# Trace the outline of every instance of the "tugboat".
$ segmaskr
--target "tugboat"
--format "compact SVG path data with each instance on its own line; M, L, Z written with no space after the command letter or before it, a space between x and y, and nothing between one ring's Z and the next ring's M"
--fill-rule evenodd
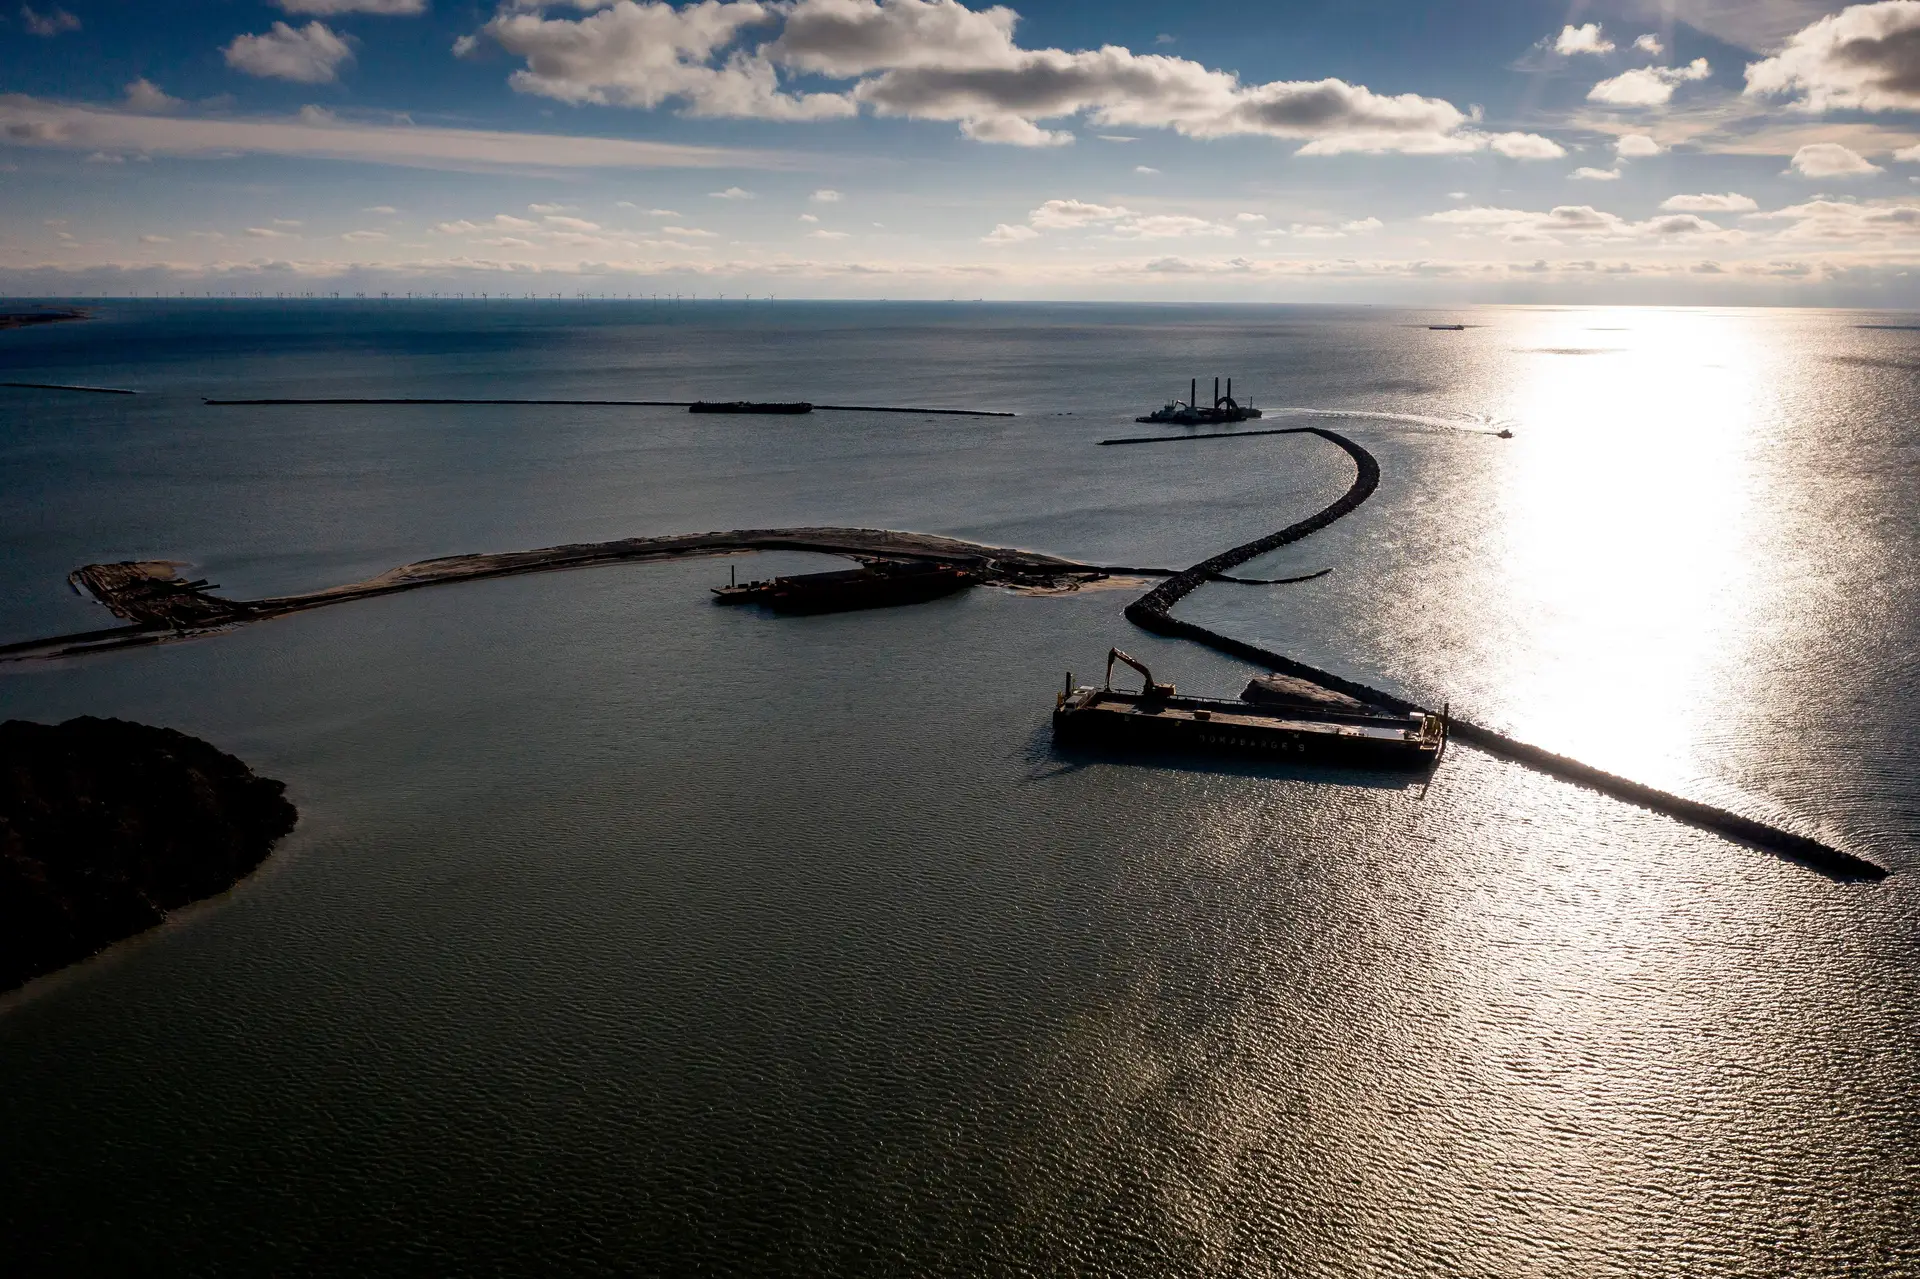
M1427 770L1436 765L1447 739L1447 716L1420 712L1401 714L1285 677L1256 677L1240 701L1178 696L1174 685L1156 683L1147 665L1114 647L1108 654L1106 682L1102 687L1075 686L1069 672L1066 689L1057 695L1052 724L1056 740L1104 748L1190 752L1384 769ZM1111 688L1114 663L1121 662L1139 672L1144 683L1138 693Z
M782 614L812 614L919 603L946 596L976 584L978 575L952 565L912 561L874 560L857 569L778 577L711 588L717 605L756 603Z
M1242 405L1233 399L1231 378L1227 380L1226 395L1221 395L1219 378L1215 379L1214 395L1211 407L1200 407L1197 403L1197 378L1190 381L1190 395L1188 401L1171 400L1159 410L1135 419L1138 423L1186 425L1190 426L1226 424L1261 418L1262 412L1250 404Z

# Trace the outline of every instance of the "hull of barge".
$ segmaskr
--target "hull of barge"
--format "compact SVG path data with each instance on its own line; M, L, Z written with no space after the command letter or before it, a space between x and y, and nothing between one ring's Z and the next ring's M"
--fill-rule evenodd
M1379 716L1364 714L1323 714L1231 701L1178 697L1147 700L1137 695L1098 689L1080 689L1062 697L1053 716L1054 737L1062 743L1099 749L1185 753L1366 768L1423 771L1435 766L1444 744L1445 732L1437 717Z

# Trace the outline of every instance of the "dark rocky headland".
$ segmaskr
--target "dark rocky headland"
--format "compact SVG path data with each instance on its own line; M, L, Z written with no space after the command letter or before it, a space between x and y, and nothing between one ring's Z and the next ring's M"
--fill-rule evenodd
M257 867L298 819L281 782L257 776L243 762L200 740L170 729L85 716L54 726L19 720L0 722L0 991L11 989L155 925L174 909L224 891Z

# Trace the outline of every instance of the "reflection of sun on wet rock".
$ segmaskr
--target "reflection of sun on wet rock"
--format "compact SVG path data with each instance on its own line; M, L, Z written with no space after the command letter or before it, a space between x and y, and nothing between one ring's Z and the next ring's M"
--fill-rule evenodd
M292 829L297 815L280 782L255 775L243 762L200 740L172 730L111 719L80 718L55 726L15 720L0 724L0 990L10 989L158 924L169 911L229 889L264 860L275 841Z

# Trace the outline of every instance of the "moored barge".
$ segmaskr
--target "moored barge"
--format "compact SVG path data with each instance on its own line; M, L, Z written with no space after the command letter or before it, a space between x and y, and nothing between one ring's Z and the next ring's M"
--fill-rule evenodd
M950 564L912 561L875 560L857 569L777 577L711 588L717 604L758 604L782 614L812 614L919 603L950 595L977 583L978 575Z
M1108 749L1189 752L1382 769L1427 770L1436 764L1447 738L1446 717L1423 712L1399 714L1336 695L1231 700L1178 696L1173 685L1155 683L1147 666L1116 648L1108 656L1106 683L1100 687L1069 685L1057 698L1052 722L1056 741ZM1116 660L1141 673L1144 685L1138 693L1113 689L1110 678ZM1263 689L1263 680L1255 680L1248 693Z

